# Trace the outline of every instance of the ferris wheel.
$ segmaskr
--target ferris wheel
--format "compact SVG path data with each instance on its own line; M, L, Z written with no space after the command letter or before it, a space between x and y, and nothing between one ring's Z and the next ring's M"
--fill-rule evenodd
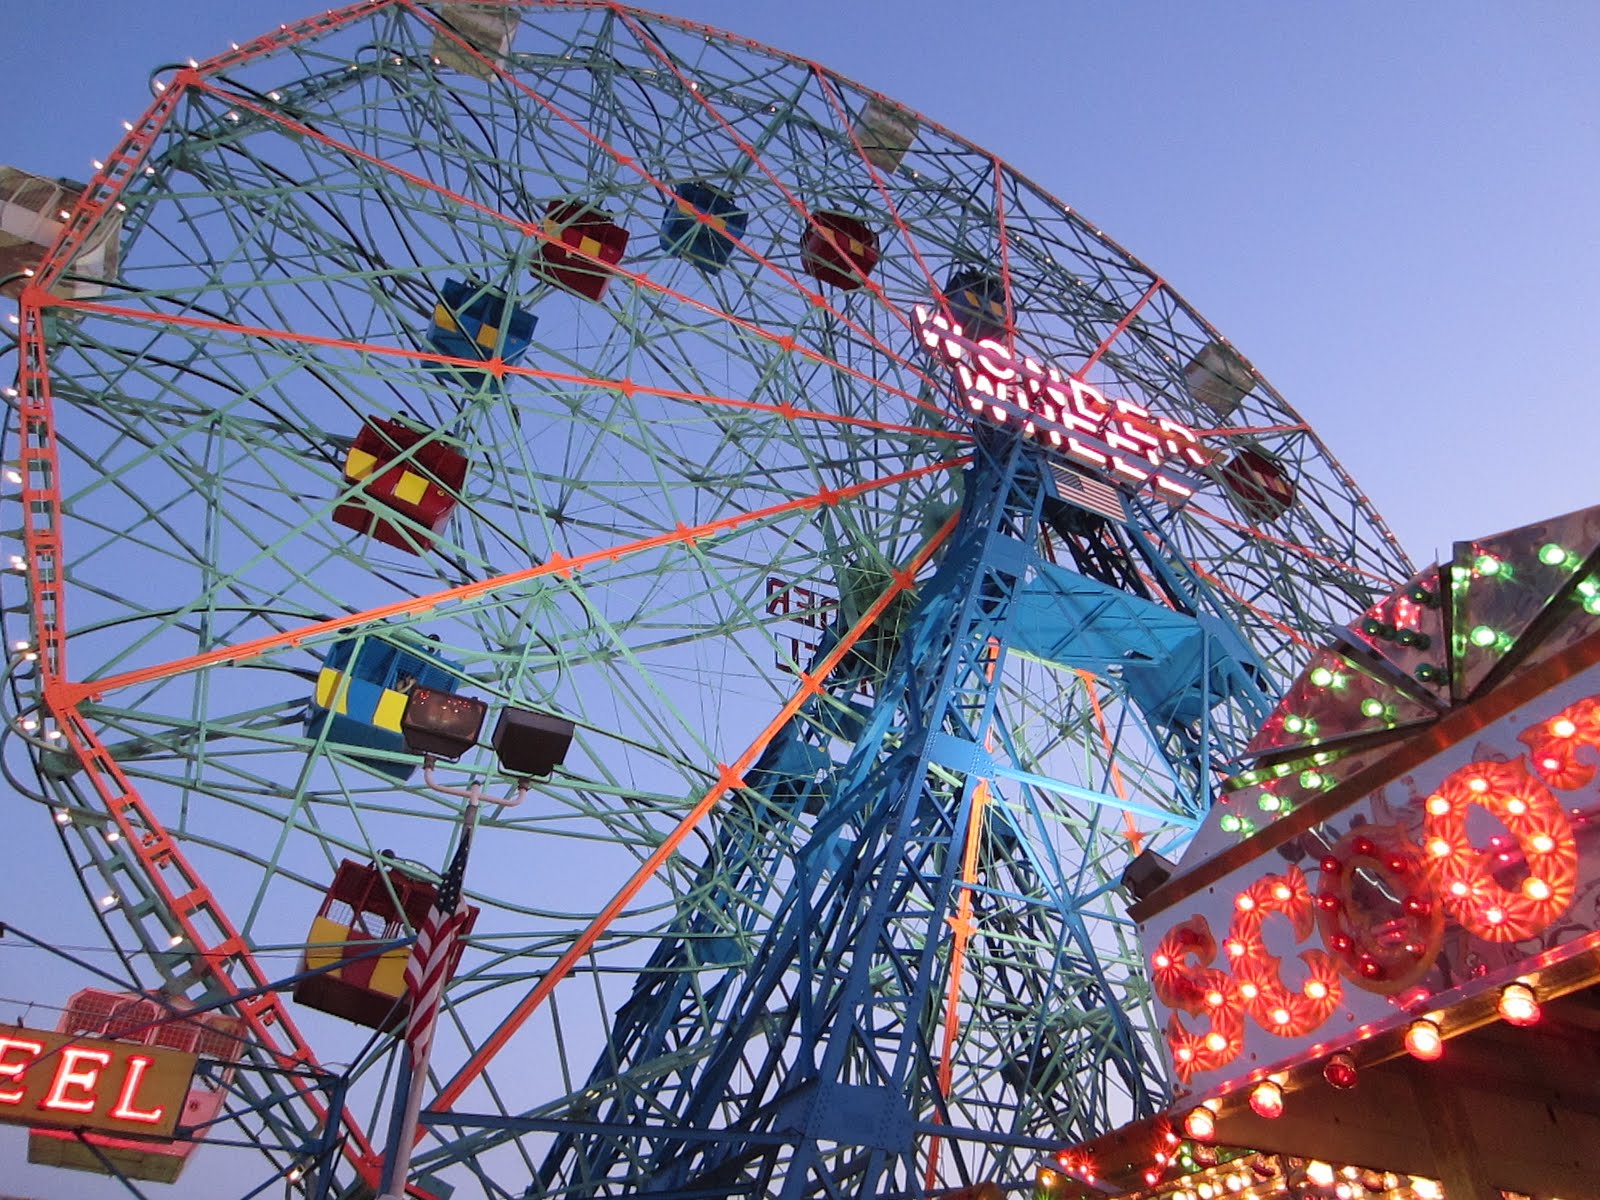
M498 1196L907 1194L1030 1178L1035 1159L1164 1103L1153 1013L1119 879L1141 851L1174 851L1197 827L1219 779L1323 638L1413 573L1382 521L1303 420L1169 285L1090 223L991 154L822 67L696 24L599 2L447 3L365 0L155 78L156 99L78 199L20 293L18 368L5 453L22 475L5 527L18 529L8 607L8 772L60 843L139 989L236 1021L237 1069L219 1082L213 1142L250 1141L249 1184L319 1185L307 1147L330 1149L338 1188L376 1187L388 1121L405 949L460 835L468 785L526 796L479 819L465 891L473 922L443 997L414 1183ZM426 771L409 723L422 695L483 703L498 731Z

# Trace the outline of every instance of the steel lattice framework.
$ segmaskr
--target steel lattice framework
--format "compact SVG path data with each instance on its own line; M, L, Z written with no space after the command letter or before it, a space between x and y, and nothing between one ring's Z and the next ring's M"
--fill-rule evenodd
M23 300L8 451L24 475L5 526L23 533L11 599L26 585L30 651L11 663L7 765L15 788L41 805L137 985L238 1013L260 1067L337 1066L347 1087L340 1186L374 1182L392 1088L393 1042L259 988L294 972L312 916L340 859L443 863L462 809L403 773L415 759L353 750L304 722L329 647L426 638L468 693L571 717L579 729L568 761L521 806L482 821L467 887L482 912L449 994L439 1046L420 1169L495 1197L915 1195L980 1179L1023 1180L1035 1155L1161 1105L1151 1008L1117 880L1135 850L1181 845L1209 803L1211 783L1321 636L1412 573L1383 523L1298 414L1248 367L1230 404L1197 398L1193 363L1227 345L1157 274L997 158L818 66L691 23L581 0L473 5L367 0L158 77L158 97L98 175ZM963 416L949 371L920 348L910 313L971 269L993 273L1019 350L1200 431L1214 458L1196 497L1179 505L1124 487L1116 520L1062 498L1055 455ZM406 553L333 522L337 505L362 502L346 449L369 418L402 419L468 459L452 518L428 553ZM239 1072L227 1124L255 1143L248 1187L299 1171L328 1114L301 1076ZM537 319L525 357L462 361L426 339L451 280L499 291ZM551 205L590 205L632 236L599 302L554 285L540 261L560 236ZM749 218L718 270L691 261L656 233L684 183L710 181ZM842 291L806 272L800 245L823 211L849 213L878 231L881 257L864 286ZM1296 498L1270 525L1228 485L1224 465L1244 447L1280 463ZM119 220L122 269L99 295L60 296L85 239ZM870 142L873 106L913 130L902 154ZM486 45L470 22L505 14L510 51ZM486 749L449 777L494 775Z

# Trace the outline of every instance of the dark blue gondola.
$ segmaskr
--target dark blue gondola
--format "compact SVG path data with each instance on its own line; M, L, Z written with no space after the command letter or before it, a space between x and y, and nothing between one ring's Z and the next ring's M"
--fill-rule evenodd
M518 363L528 350L537 321L533 314L512 304L505 292L471 281L447 280L442 288L427 336L429 345L440 353L459 358L487 360L499 356L508 364ZM479 388L494 380L492 373L441 365L437 368L455 377L468 387Z
M954 272L945 284L944 291L953 317L961 326L964 333L975 342L990 339L1004 342L1007 330L1006 295L1003 280L997 275L981 269L968 269Z
M727 264L735 249L735 239L742 239L748 226L748 213L741 210L735 197L728 192L702 181L693 181L675 186L673 200L668 204L660 229L661 247L668 253L686 259L708 276L714 274Z

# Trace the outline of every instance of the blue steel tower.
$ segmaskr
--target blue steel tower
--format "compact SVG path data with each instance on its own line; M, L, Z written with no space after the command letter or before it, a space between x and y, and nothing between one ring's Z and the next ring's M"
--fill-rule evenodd
M930 1176L945 1186L999 1177L1022 1187L1034 1161L1078 1134L1160 1108L1166 1083L1135 1015L1124 1010L1126 981L1108 979L1107 943L1070 889L1050 826L1060 797L1114 807L1115 798L1026 769L1009 726L1004 682L1010 653L1096 674L1153 658L1142 692L1168 746L1187 747L1198 735L1179 718L1234 704L1258 716L1267 703L1258 663L1227 626L1206 615L1203 589L1187 593L1154 557L1144 567L1166 575L1164 604L1048 561L1040 553L1048 513L1064 516L1049 453L1009 428L978 427L953 533L908 617L870 710L852 709L851 752L819 797L817 742L845 735L820 703L786 727L754 778L768 795L818 810L793 851L793 871L752 962L702 993L719 1006L713 1053L605 1114L613 1130L655 1124L667 1104L692 1139L662 1134L652 1147L647 1195L920 1195ZM658 981L694 954L693 926L654 958L611 1041L639 1064L671 1060L706 1016ZM613 1136L562 1139L545 1166L548 1188L568 1160L604 1169ZM1205 808L1200 775L1176 750L1171 775L1193 790L1176 805L1195 819ZM726 846L723 867L742 858L756 879L755 842ZM923 1148L944 1144L948 1163L933 1177ZM846 671L833 690L849 696L860 672ZM595 1082L615 1076L614 1058L597 1068Z

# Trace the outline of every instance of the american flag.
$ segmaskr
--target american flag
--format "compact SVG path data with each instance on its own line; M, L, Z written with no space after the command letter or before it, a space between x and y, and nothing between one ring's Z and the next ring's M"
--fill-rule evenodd
M1049 464L1056 483L1058 496L1062 501L1098 514L1118 523L1128 519L1117 489L1085 472L1053 461Z
M448 978L458 936L469 914L460 902L472 831L470 823L464 827L461 841L443 878L434 902L418 931L404 977L411 1006L405 1035L413 1064L425 1064L432 1044L444 986Z

